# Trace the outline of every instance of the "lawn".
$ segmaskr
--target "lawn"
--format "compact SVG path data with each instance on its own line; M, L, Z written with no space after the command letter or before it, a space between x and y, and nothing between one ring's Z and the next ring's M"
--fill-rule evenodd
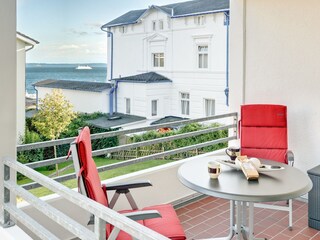
M134 172L163 164L174 161L172 160L165 160L161 159L159 160L152 160L145 162L138 163L131 165L115 169L109 170L99 173L101 180L103 180L111 178L129 173ZM123 160L117 160L100 157L94 157L95 162L97 167L111 164L120 162ZM52 192L46 188L41 187L34 189L30 190L31 193L38 197L46 196L47 195L52 194ZM74 179L63 182L62 184L70 188L77 188L77 183L75 179ZM55 172L55 170L48 170L41 168L36 170L47 176ZM32 182L31 180L26 178L18 181L19 186L20 185ZM59 170L69 165L73 163L72 162L59 163ZM75 169L71 168L61 173L62 175L74 172Z

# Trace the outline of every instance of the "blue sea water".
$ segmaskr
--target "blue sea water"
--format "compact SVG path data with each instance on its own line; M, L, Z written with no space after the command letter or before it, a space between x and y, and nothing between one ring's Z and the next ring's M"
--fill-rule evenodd
M30 63L26 65L26 90L28 94L34 94L35 90L32 84L44 80L49 79L64 80L83 81L102 82L106 82L107 69L107 65L102 63L84 64L54 64ZM88 65L93 69L87 70L82 70L76 69L78 65Z

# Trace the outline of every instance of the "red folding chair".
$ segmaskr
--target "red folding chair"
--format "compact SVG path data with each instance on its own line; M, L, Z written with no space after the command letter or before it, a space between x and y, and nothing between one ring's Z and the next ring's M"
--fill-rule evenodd
M92 158L92 151L90 135L90 131L88 127L85 127L80 133L75 142L71 143L71 149L75 168L78 178L78 184L80 192L90 198L102 204L107 207L113 207L120 194L125 194L128 199L132 209L130 210L119 211L134 220L139 220L138 222L151 229L173 240L185 240L186 236L174 209L171 204L155 205L157 206L148 207L138 210L135 202L129 190L133 188L151 186L151 182L147 181L129 183L117 184L106 186L101 184L100 178L94 161ZM128 234L122 231L118 234L118 230L113 231L114 227L107 223L106 230L107 239L127 240L132 239ZM116 191L109 205L107 190L114 190ZM150 215L150 210L156 210L151 213ZM143 214L145 210L147 214Z
M293 165L294 160L293 153L288 150L287 119L287 107L282 105L258 104L254 104L252 105L245 105L241 106L241 119L239 123L239 132L241 148L241 155L246 155L249 157L253 157L277 161L283 163ZM288 206L282 206L262 204L256 204L254 206L287 211L289 212L289 228L292 229L292 200L288 200Z

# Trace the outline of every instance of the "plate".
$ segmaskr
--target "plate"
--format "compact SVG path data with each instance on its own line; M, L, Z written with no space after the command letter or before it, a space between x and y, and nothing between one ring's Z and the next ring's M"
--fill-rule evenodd
M256 170L259 172L269 172L283 170L284 168L284 167L273 165L269 165L263 164ZM221 164L226 165L232 168L236 169L241 170L241 168L238 164L237 166L234 161L229 160L217 159L219 160L214 160Z

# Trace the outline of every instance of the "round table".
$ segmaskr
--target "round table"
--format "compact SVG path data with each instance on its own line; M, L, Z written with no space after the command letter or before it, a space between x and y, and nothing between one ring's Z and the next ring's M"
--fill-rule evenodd
M282 166L284 170L278 170L266 172L261 172L258 180L254 181L248 181L245 177L242 171L221 164L222 169L221 173L217 179L210 179L208 172L208 162L210 161L226 159L226 156L207 156L197 158L185 163L179 168L178 173L179 180L186 186L191 189L207 195L230 200L230 233L228 237L218 239L231 239L236 233L239 239L254 239L253 234L253 202L265 202L286 200L298 197L310 191L312 187L312 183L307 174L298 169L285 164L272 161L262 160L263 164ZM245 224L242 219L247 206L249 206L249 228L245 227ZM236 219L234 216L234 210L236 204L237 210ZM240 232L243 234L238 234Z

